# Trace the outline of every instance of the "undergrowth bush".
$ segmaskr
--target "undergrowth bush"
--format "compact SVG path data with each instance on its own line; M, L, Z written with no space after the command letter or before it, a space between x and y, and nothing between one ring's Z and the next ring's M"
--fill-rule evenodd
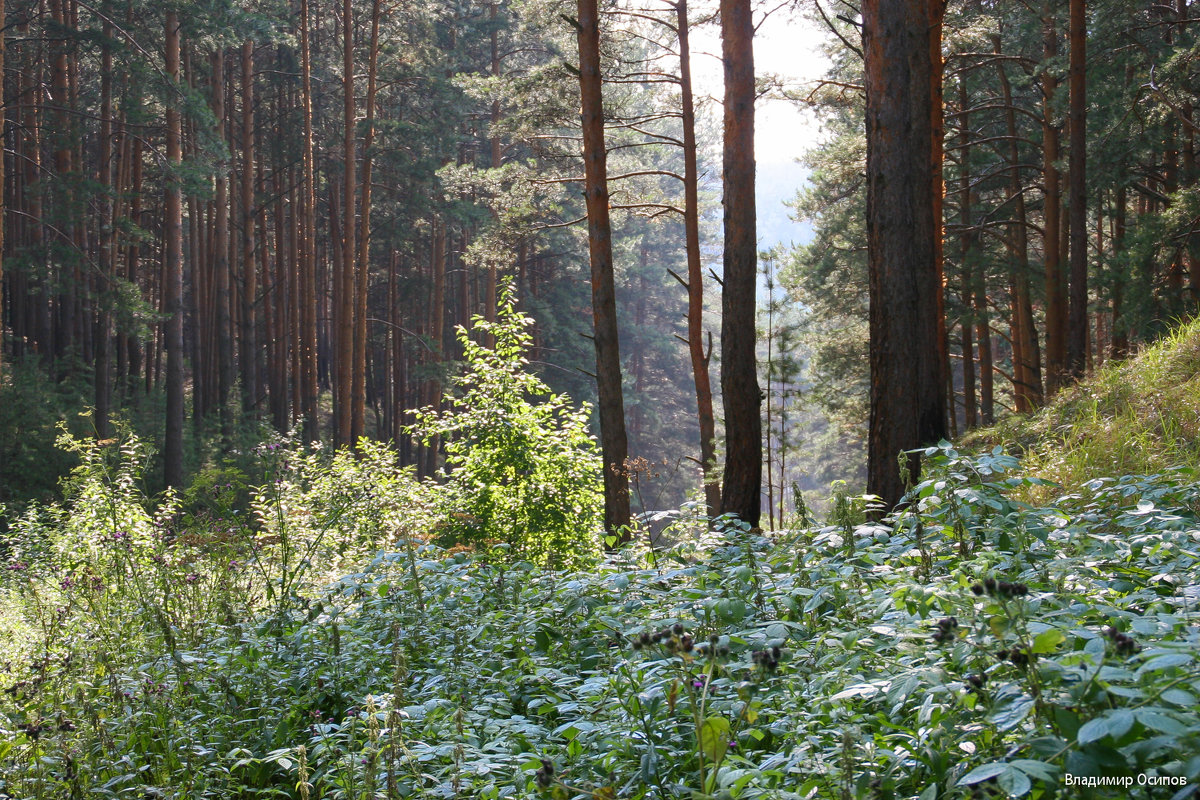
M444 544L466 544L484 548L500 544L515 558L574 569L594 562L599 554L602 502L600 475L601 460L587 424L589 406L574 407L569 396L554 394L527 366L525 355L533 341L528 329L534 320L517 312L511 288L504 293L494 324L476 316L473 329L478 340L492 339L491 347L476 342L465 328L457 329L468 370L455 380L457 391L447 394L444 412L427 408L418 413L413 430L428 444L444 439L447 474L432 495L439 512L438 541Z
M1002 451L968 459L947 446L927 453L934 465L906 510L880 523L841 523L766 536L736 525L714 533L701 550L616 553L588 573L545 569L528 560L492 560L405 537L318 592L302 592L255 618L214 619L203 635L136 643L137 652L83 670L68 646L12 661L0 748L0 792L10 797L413 798L880 798L1192 796L1200 780L1200 692L1199 481L1189 469L1089 483L1067 504L1036 507L1013 498L1032 483ZM331 499L313 518L342 507L343 523L367 533L390 508ZM8 573L7 592L21 596L33 566ZM76 648L90 641L87 626L77 622ZM139 523L152 538L155 517Z

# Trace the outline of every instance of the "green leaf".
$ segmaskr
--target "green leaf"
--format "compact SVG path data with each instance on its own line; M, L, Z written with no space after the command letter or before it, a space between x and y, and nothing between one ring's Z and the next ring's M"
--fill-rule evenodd
M973 785L990 779L1008 771L1011 769L1009 764L1002 762L994 762L976 768L958 780L957 785Z
M724 717L712 716L703 721L700 731L700 750L711 762L718 763L723 759L728 747L731 728L730 723Z
M1140 676L1148 672L1164 670L1185 665L1191 663L1193 659L1190 654L1182 653L1168 653L1168 654L1157 656L1152 658L1147 661L1137 670L1137 674Z
M1023 772L1017 769L1011 768L997 776L998 783L1001 789L1007 793L1010 797L1021 797L1028 793L1032 787L1029 777Z
M1036 654L1041 654L1053 652L1065 639L1065 635L1061 630L1055 629L1049 629L1039 634L1034 638L1032 646L1032 652Z
M1148 708L1146 709L1138 709L1136 713L1138 721L1147 728L1171 735L1178 736L1185 734L1188 728L1177 720L1158 711Z
M1024 697L1019 697L1010 704L995 711L989 716L989 720L1001 731L1007 731L1019 725L1033 710L1034 702L1032 698Z
M1077 735L1077 740L1081 746L1101 739L1109 735L1111 731L1109 720L1102 717L1093 719L1081 726Z
M1195 696L1184 690L1176 688L1165 690L1161 695L1161 699L1169 703L1187 708L1191 708L1197 706L1197 700Z

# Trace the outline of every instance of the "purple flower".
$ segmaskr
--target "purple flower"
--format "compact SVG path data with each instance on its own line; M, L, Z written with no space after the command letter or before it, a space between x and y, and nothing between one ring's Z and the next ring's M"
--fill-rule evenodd
M63 590L68 590L74 586L76 582L72 577L69 576L62 579L60 585Z

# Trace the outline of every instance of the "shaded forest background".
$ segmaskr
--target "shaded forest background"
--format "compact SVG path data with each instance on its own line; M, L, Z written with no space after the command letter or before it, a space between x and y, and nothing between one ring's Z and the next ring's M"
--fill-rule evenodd
M344 445L363 435L395 443L403 461L432 476L442 450L408 434L415 409L438 404L463 356L454 327L496 315L497 287L511 280L521 308L536 319L532 365L552 387L584 400L595 396L580 150L575 7L553 2L387 4L381 2L157 3L9 0L4 11L4 219L0 503L51 495L69 457L52 449L57 420L103 439L123 419L164 445L164 483L248 453L266 426ZM947 429L952 435L1043 404L1069 381L1068 337L1075 333L1087 370L1124 355L1193 312L1200 298L1194 121L1195 11L1189 3L1089 3L1085 28L1072 32L1066 3L1010 6L969 1L946 5L940 45L940 252ZM854 3L812 1L791 10L828 30L829 76L817 86L760 79L760 92L812 107L824 126L824 138L803 156L812 173L794 211L814 226L812 243L761 257L758 312L767 476L763 495L771 522L791 507L793 487L824 490L832 478L861 479L868 399L865 150L860 10ZM701 489L693 375L688 346L685 235L678 5L608 6L601 18L602 66L629 454L643 509L672 507ZM700 210L706 290L705 352L719 354L719 109L699 99ZM1083 46L1084 117L1068 114L1071 43ZM1084 315L1070 319L1070 255L1082 247ZM712 27L715 9L682 7L685 22ZM1082 191L1066 185L1073 162L1081 165Z

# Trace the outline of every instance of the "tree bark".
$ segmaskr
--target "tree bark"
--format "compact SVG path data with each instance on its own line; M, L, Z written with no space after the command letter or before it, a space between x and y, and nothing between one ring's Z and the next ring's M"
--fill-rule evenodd
M355 441L365 434L364 406L366 393L367 309L370 270L369 266L372 165L371 148L373 144L376 95L376 70L378 58L381 0L373 0L371 15L371 34L368 58L366 107L361 184L361 227L359 233L356 272L354 366L351 432L351 440Z
M588 222L594 345L596 358L604 493L604 526L607 533L623 537L630 522L630 499L626 469L627 449L615 298L615 288L607 178L600 57L599 15L596 0L577 0L579 65L586 209Z
M312 117L311 61L309 39L309 0L300 0L301 84L301 97L303 122L301 207L300 270L300 346L303 437L306 442L312 442L319 438L318 402L319 390L317 359L317 326L315 174Z
M255 257L254 136L254 122L253 63L254 43L247 39L241 46L241 78L242 94L241 143L242 147L241 184L241 210L242 220L241 243L242 291L241 314L241 370L243 410L251 414L256 413L259 393L258 379L257 312L257 273Z
M356 172L355 165L355 125L356 109L354 87L353 34L353 0L344 0L342 9L343 87L343 209L341 270L342 277L336 302L341 309L338 328L338 365L337 442L343 445L353 445L353 389L355 377L354 345L355 333L354 317L355 301L356 228L355 213Z
M688 308L687 315L689 352L697 401L701 469L708 517L713 518L720 512L721 488L717 469L715 420L709 366L709 354L705 352L703 318L704 288L699 229L698 172L693 89L692 84L687 0L676 0L676 14L679 45L683 151L685 167L684 182L684 220L688 276L687 280Z
M1046 305L1045 310L1045 399L1050 399L1063 384L1065 374L1067 305L1065 276L1061 264L1061 177L1057 164L1059 157L1059 132L1054 123L1052 112L1058 85L1056 78L1048 68L1041 72L1043 103L1042 113L1044 206L1043 241ZM1047 64L1057 57L1057 33L1052 6L1043 10L1043 63Z
M892 508L906 489L897 461L903 451L934 443L945 436L945 400L939 363L937 309L938 280L935 260L933 205L928 157L931 152L930 86L929 0L867 0L863 4L863 39L866 71L867 197L871 363L868 490ZM910 479L915 479L920 468L917 456L906 457Z
M1068 220L1070 240L1070 279L1067 333L1067 375L1074 380L1082 379L1085 370L1088 341L1088 317L1087 312L1088 290L1087 260L1086 125L1086 17L1085 0L1069 0L1070 26L1070 73L1069 77L1070 99L1070 147Z
M166 381L167 386L165 437L163 455L165 484L179 488L183 482L183 428L184 424L183 317L182 198L178 170L182 165L181 122L179 107L180 49L180 28L176 12L168 11L165 20L165 65L170 84L168 88L169 96L166 106L166 191L163 227L164 247L163 291L167 350Z
M757 249L755 195L753 18L750 0L721 0L722 50L724 65L724 146L723 150L724 268L722 299L721 386L725 415L726 451L720 513L737 515L745 524L758 526L762 499L762 450L761 391L757 379L755 314L756 305ZM929 172L922 176L928 193Z

